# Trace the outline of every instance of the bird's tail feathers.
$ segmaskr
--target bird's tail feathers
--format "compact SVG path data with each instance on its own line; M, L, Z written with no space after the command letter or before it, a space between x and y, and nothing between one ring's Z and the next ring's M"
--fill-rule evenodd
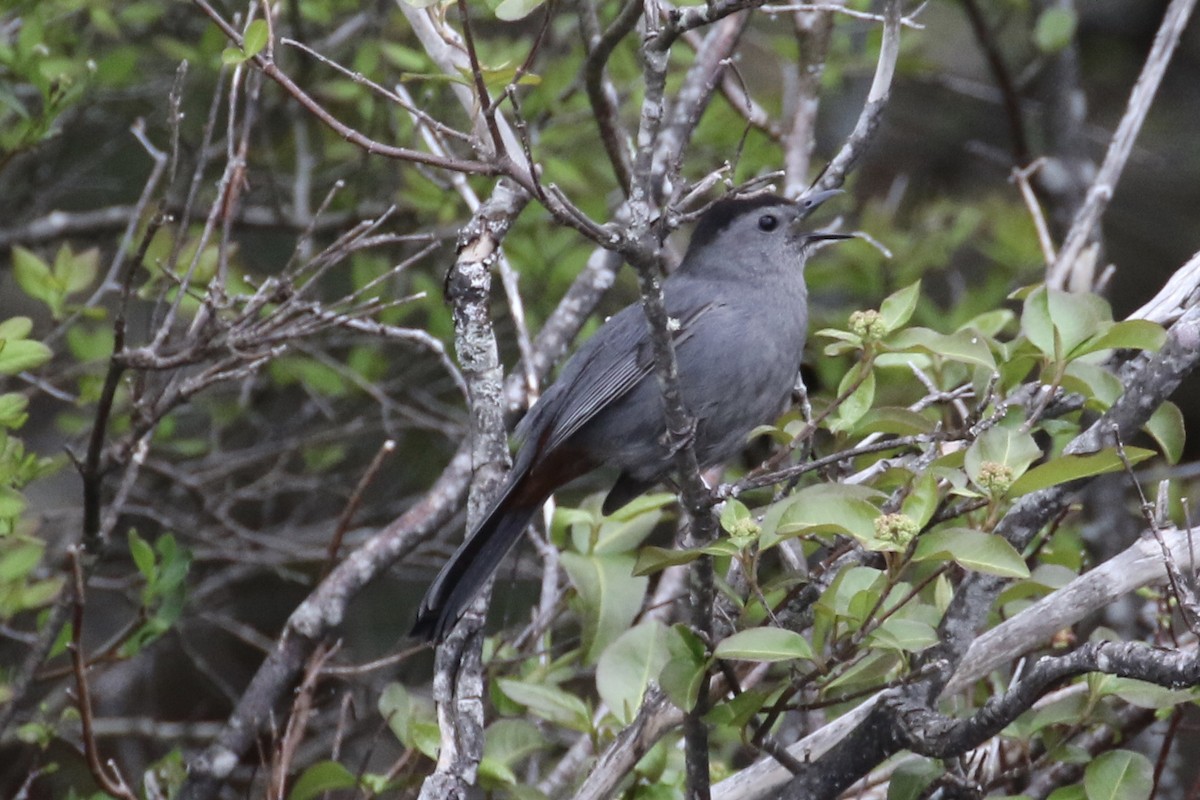
M423 599L411 635L439 642L461 616L466 607L482 586L493 574L538 510L540 503L518 505L506 502L510 498L511 491L500 498L483 522L460 546L439 573Z

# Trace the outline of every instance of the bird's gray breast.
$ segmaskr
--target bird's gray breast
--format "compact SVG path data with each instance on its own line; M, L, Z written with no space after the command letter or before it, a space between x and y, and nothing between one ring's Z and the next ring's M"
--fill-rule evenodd
M806 319L803 295L789 299L785 293L753 293L717 304L695 321L695 327L676 347L683 403L696 423L694 446L701 465L711 466L739 452L753 427L773 420L786 405L798 371L805 341ZM652 372L627 394L602 411L576 435L580 445L640 479L656 479L670 469L670 452L665 446L665 423L660 386Z

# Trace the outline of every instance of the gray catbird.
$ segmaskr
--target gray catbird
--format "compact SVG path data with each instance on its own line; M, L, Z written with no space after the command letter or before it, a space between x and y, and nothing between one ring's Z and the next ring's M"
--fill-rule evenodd
M662 283L665 307L672 320L682 400L696 424L692 443L701 466L711 466L737 453L753 427L772 420L785 409L798 374L807 331L807 290L802 269L815 241L849 238L839 234L805 232L800 226L806 215L836 192L815 192L797 203L775 195L720 200L699 219L680 267ZM562 485L600 466L616 466L621 473L602 506L609 514L660 481L671 469L660 386L654 375L648 322L638 303L612 316L564 366L559 376L519 424L514 436L521 442L511 472L487 514L441 570L422 601L412 634L440 641L493 572L546 499Z

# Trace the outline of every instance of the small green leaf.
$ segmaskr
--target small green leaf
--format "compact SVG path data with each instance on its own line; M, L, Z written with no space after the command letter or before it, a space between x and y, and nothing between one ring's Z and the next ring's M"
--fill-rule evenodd
M436 756L439 745L439 732L435 718L435 712L432 702L423 697L412 696L402 684L394 682L384 687L377 702L377 709L398 741L402 744L432 758Z
M590 712L582 700L575 695L553 685L527 683L511 679L498 679L498 687L511 700L524 707L537 716L581 733L589 733L592 728Z
M911 491L902 503L901 512L911 518L922 529L932 517L940 501L936 477L931 470L925 470L914 480Z
M31 340L0 340L0 375L12 375L41 366L50 360L53 354L50 348L40 342Z
M683 625L676 625L671 630L667 642L670 658L661 671L659 682L665 692L676 706L686 711L693 709L704 681L708 661L706 647L703 641L690 629Z
M1143 754L1126 750L1113 750L1097 756L1085 769L1083 782L1088 800L1148 800L1153 790L1153 765Z
M551 745L533 721L524 719L499 719L488 726L485 736L484 757L505 766L509 766L534 753Z
M979 481L982 465L988 462L1003 465L1011 470L1013 479L1018 478L1042 453L1031 434L1021 432L1015 429L999 425L987 430L976 439L967 450L964 461L964 467L971 480L975 482Z
M666 548L655 546L647 546L640 549L631 574L638 576L649 575L670 567L690 563L702 557L703 553L695 549Z
M542 4L545 0L504 0L495 8L495 14L498 19L505 21L514 21L522 19Z
M880 407L869 410L854 427L855 434L886 433L904 436L926 434L934 430L936 423L919 413L902 407ZM792 437L786 437L785 442L790 441Z
M1068 45L1074 36L1077 25L1077 16L1073 9L1056 6L1044 10L1039 16L1035 25L1033 36L1035 42L1039 49L1048 54L1056 53Z
M876 385L875 374L873 370L867 372L861 382L847 398L841 402L836 419L831 423L831 428L835 431L845 431L850 429L869 411L874 400ZM859 364L845 376L839 389L839 397L858 379L863 368L870 369Z
M901 654L890 650L877 650L872 652L865 658L854 662L845 672L838 676L823 687L823 695L828 697L851 692L859 688L877 686L896 676L904 662Z
M154 552L150 545L137 534L136 530L130 528L128 535L128 542L132 558L139 571L149 581L153 581L156 573Z
M0 340L19 340L27 338L33 329L32 320L27 317L20 316L13 317L0 323Z
M99 250L93 247L76 255L65 243L57 252L53 269L54 276L59 285L63 287L64 294L73 294L87 288L94 282L99 267Z
M905 652L919 652L937 643L938 639L935 629L927 623L919 620L891 617L868 636L868 642L878 647Z
M264 19L256 19L247 26L243 39L243 50L246 58L253 57L262 51L268 42L269 32L268 25Z
M248 56L240 49L235 47L228 47L222 50L221 59L222 64L229 66L235 66L243 63L248 60Z
M1174 403L1167 401L1157 408L1144 428L1155 440L1159 445L1169 464L1177 464L1182 455L1186 439L1184 419L1181 411Z
M1008 497L1015 497L1048 487L1087 477L1122 470L1124 466L1115 448L1109 448L1099 452L1085 455L1064 455L1033 468L1024 474L1013 483L1008 493ZM1155 455L1153 451L1142 448L1129 447L1124 450L1131 464L1137 464Z
M0 428L18 429L25 423L27 416L28 399L23 395L16 393L0 394Z
M808 641L799 633L774 627L758 627L738 632L724 639L717 645L714 654L717 658L736 660L746 660L762 662L774 662L813 657L812 649Z
M1072 353L1074 357L1097 351L1113 349L1135 349L1149 351L1158 351L1166 341L1166 332L1159 324L1146 320L1125 320L1114 324L1102 333L1089 339Z
M29 297L41 301L54 308L56 304L61 304L63 291L54 277L49 266L33 252L17 245L12 251L13 272L18 285Z
M942 560L949 559L969 569L1003 577L1028 578L1030 573L1019 553L1002 537L966 528L942 528L923 535L918 540L913 557L913 561Z
M720 516L720 525L727 533L734 533L739 523L752 520L753 518L748 508L740 501L734 498L730 498L724 502L724 506Z
M894 293L884 300L880 307L880 313L886 328L887 333L891 333L907 323L915 310L920 294L921 281L918 281Z
M917 327L904 329L885 340L889 350L900 352L914 351L927 353L933 356L970 365L982 366L990 370L996 370L995 359L987 343L987 339L974 330L964 330L948 335L939 333L930 329Z
M670 652L667 645L669 631L658 621L647 621L625 631L601 654L596 667L596 682L598 694L621 723L628 724L635 718L645 693L651 682L657 683L661 672L670 659Z
M357 781L353 773L340 763L327 760L314 764L306 769L294 783L288 795L288 800L311 800L329 791L356 788Z
M40 561L44 548L40 542L28 541L24 542L13 542L11 546L7 548L0 560L0 582L5 583L17 581L26 577Z

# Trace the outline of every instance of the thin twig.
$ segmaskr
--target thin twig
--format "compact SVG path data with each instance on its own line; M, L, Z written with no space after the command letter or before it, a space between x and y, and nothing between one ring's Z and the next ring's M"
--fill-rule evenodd
M1196 4L1196 0L1172 0L1130 96L1127 108L1113 136L1104 160L1088 192L1083 206L1079 209L1057 258L1048 272L1047 285L1062 289L1089 240L1092 232L1111 199L1138 134L1148 112L1163 75Z

